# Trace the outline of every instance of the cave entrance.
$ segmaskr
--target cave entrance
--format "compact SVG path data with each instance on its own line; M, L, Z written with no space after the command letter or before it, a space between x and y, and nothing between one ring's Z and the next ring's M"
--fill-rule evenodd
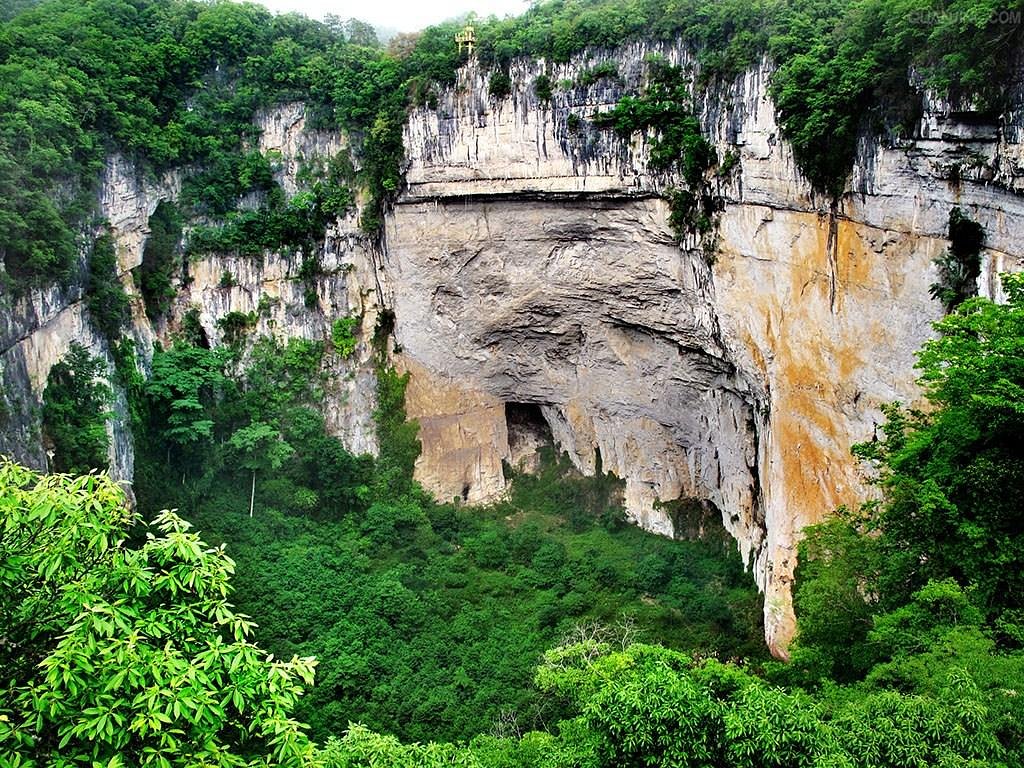
M532 473L539 469L541 448L554 445L552 432L543 414L541 405L536 403L505 403L505 411L509 445L509 462L514 471L519 472Z
M673 538L679 540L704 541L720 544L727 552L735 546L735 541L724 526L721 512L712 501L695 497L682 497L671 501L654 503L656 507L664 510L671 520L673 528Z

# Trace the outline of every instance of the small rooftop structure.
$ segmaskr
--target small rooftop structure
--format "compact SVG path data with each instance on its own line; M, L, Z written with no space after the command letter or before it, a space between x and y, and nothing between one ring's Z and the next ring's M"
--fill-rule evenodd
M455 39L458 45L458 50L461 55L464 46L469 56L472 56L475 43L475 31L473 25L466 25L460 32L456 33Z

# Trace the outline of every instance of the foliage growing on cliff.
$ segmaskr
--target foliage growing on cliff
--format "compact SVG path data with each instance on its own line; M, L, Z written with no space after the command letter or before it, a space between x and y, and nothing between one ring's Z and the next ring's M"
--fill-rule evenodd
M534 91L538 99L542 102L550 102L552 95L552 82L549 75L542 73L535 78L534 85Z
M358 314L336 318L333 322L331 328L331 340L334 351L344 358L349 358L354 353L357 343L356 332L360 326L363 319Z
M122 328L130 318L129 300L119 279L117 260L113 239L109 234L104 233L95 240L89 257L88 276L85 292L86 305L94 325L109 343L114 344L119 340Z
M780 2L748 2L744 0L640 0L628 3L612 0L552 1L536 3L518 18L477 20L478 54L483 65L505 67L517 55L563 62L588 48L610 48L631 40L685 40L696 52L695 84L698 89L716 82L729 82L767 55L776 65L770 88L786 139L792 142L800 168L819 192L839 194L854 162L857 136L863 129L898 135L914 131L920 99L907 81L911 70L924 84L998 114L1012 85L1013 53L1024 33L1022 0L855 0L784 0ZM435 39L421 43L423 57L431 51L440 66L442 59ZM450 83L451 74L437 79ZM453 69L457 60L446 60Z
M1024 424L1024 282L1018 275L1003 275L1009 302L1003 306L981 298L967 299L935 326L940 336L927 342L919 355L920 380L930 405L926 412L889 405L883 438L856 447L854 451L876 469L883 498L814 528L803 545L796 597L800 634L786 678L815 686L828 678L865 679L873 686L916 691L933 690L938 674L958 666L968 670L1001 720L998 733L1004 743L1021 743L1024 709L1004 692L1024 683L1020 650L1024 645L1024 520L1020 500L1024 494L1024 456L1019 438ZM899 659L910 650L925 655L915 663ZM1012 657L1000 658L998 650L1014 650Z
M66 355L51 368L42 400L42 420L44 443L54 452L49 466L55 471L82 474L107 467L109 440L106 427L112 397L110 389L103 379L106 373L102 359L92 356L86 348L76 342L72 342Z
M192 193L194 210L215 215L215 223L196 226L189 235L186 252L191 255L215 252L254 256L267 250L298 249L309 259L324 238L326 228L338 218L343 216L354 206L354 198L348 187L350 167L340 156L314 169L306 168L298 178L303 188L289 198L274 180L268 164L265 179L261 172L258 177L248 172L248 165L239 169L239 182L219 195L208 196L205 189ZM263 198L257 208L235 209L242 195L254 193ZM266 158L257 152L245 157L259 157L265 164Z
M694 188L699 187L705 172L717 162L714 147L701 135L699 123L692 113L692 102L687 83L680 68L671 66L657 59L648 61L648 74L646 87L641 95L623 97L610 112L596 116L594 120L597 125L611 127L624 137L645 129L652 129L650 160L651 167L658 170L678 170L687 184Z
M380 476L379 492L386 495L399 496L411 490L413 468L421 449L418 433L419 426L415 420L408 420L405 408L405 393L410 374L400 374L393 369L382 364L377 367L377 406L374 415L380 450L379 458Z
M258 317L255 312L242 312L234 310L217 319L216 326L222 333L224 343L230 347L238 349L244 342L247 336L257 323Z
M294 100L307 100L312 123L345 128L362 139L364 181L375 198L396 188L401 141L403 95L399 65L378 49L349 43L335 28L294 15L277 16L256 5L221 2L94 0L85 3L47 0L5 22L0 33L0 197L0 226L7 235L2 254L7 272L23 285L69 277L78 251L77 232L87 224L103 159L112 150L120 151L150 171L185 165L199 170L184 184L183 201L205 215L226 216L243 195L274 190L266 158L243 147L255 137L254 116L259 109ZM332 216L352 204L313 193ZM301 227L303 236L321 224Z
M709 191L705 176L717 162L716 150L701 134L699 122L693 112L688 82L681 68L669 65L661 58L650 58L647 63L648 70L646 86L640 95L623 97L611 111L594 116L594 124L612 128L621 136L627 139L638 131L650 131L650 166L653 170L677 172L688 188L669 191L670 216L669 223L679 238L695 233L704 234L710 230L717 203Z
M313 659L272 660L249 640L254 624L228 603L234 565L221 548L208 548L179 516L165 510L156 516L146 541L135 549L124 544L134 519L122 490L105 475L41 476L5 461L0 462L0 653L0 762L13 766L55 764L71 766L118 765L161 766L195 764L236 768L251 765L303 766L312 755L312 746L290 713L313 676Z
M950 210L948 236L951 244L949 250L935 262L939 272L939 280L930 287L932 297L941 300L947 313L964 301L977 293L977 281L981 271L981 259L980 252L984 244L984 231L979 223L970 219L958 206Z
M141 264L134 273L142 295L147 315L152 319L156 319L166 311L175 295L172 279L181 262L182 218L177 205L166 202L160 202L148 220L149 234L144 245Z
M488 95L492 98L498 100L504 99L511 93L512 85L511 79L506 72L498 71L491 74L488 83Z
M577 84L581 87L589 87L599 82L606 80L616 82L621 82L618 62L609 60L583 70L577 78Z

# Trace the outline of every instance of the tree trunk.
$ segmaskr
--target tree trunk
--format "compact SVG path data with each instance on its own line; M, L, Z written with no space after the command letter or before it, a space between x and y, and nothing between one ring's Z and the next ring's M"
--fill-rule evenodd
M253 515L255 487L256 472L254 469L252 477L252 484L249 515L251 519Z

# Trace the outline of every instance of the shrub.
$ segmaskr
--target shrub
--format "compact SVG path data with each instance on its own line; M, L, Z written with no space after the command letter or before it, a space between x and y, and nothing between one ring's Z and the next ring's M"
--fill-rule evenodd
M366 511L362 525L362 531L376 543L397 547L403 546L420 526L428 523L421 507L412 500L404 499L392 502L380 502L372 504Z
M513 530L509 536L510 555L515 558L518 563L529 564L544 540L544 535L538 524L532 521L527 521Z
M650 554L645 557L636 565L635 582L638 589L644 592L651 593L657 592L664 588L671 578L671 564L664 556L657 554Z
M552 95L552 82L550 77L543 73L538 75L534 82L534 90L536 95L541 102L550 102Z
M554 540L546 540L539 546L531 560L531 566L542 577L544 585L552 585L562 577L564 568L567 562L567 555L564 545Z
M80 475L97 468L106 468L109 443L106 424L110 414L107 409L112 400L110 388L101 378L105 372L103 362L89 354L88 349L74 341L65 356L51 368L43 395L42 417L44 441L52 447L51 469Z
M217 327L222 331L224 342L230 346L238 346L243 342L247 334L255 327L258 317L255 312L245 313L238 311L231 311L216 321Z
M582 70L577 79L578 86L587 88L602 80L611 80L615 82L621 82L619 75L619 66L617 61L609 60L600 63L590 68Z
M86 288L86 302L92 322L111 344L120 338L122 326L130 319L130 309L129 300L119 279L117 268L117 260L112 237L108 233L97 238L93 245L89 260L89 270Z
M958 207L954 207L949 214L948 236L951 244L950 249L935 261L939 274L939 280L930 287L932 297L940 300L948 313L964 301L977 293L977 283L981 268L980 252L984 244L984 230L978 222L972 220Z
M493 569L501 568L506 565L509 554L509 548L505 536L495 530L490 530L475 538L468 541L465 546L479 567Z
M492 74L489 79L488 90L490 97L496 100L502 100L511 94L512 86L512 81L508 74L499 71Z
M361 325L361 317L357 315L352 315L335 319L332 324L331 333L333 347L336 353L345 358L349 358L354 353L357 343L355 332Z

